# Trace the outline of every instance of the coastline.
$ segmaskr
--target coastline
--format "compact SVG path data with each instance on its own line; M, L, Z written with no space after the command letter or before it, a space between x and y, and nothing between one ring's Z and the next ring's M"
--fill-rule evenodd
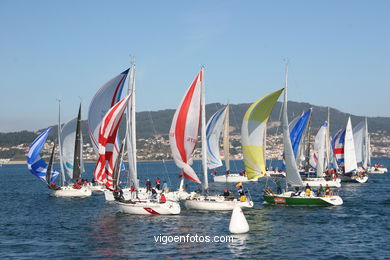
M26 164L26 161L24 160L12 160L7 163L1 165L19 165ZM160 160L140 160L137 162L158 162L162 160ZM390 157L372 157L372 159L387 159ZM86 163L94 163L97 161L83 161ZM172 160L164 160L167 161L174 161ZM55 161L55 163L60 163L57 161Z

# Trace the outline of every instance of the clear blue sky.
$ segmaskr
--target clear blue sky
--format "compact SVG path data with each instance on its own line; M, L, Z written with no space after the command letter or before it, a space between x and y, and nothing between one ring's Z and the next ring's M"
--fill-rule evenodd
M248 103L267 93L283 87L284 69L283 59L287 57L290 61L289 99L333 107L352 114L372 116L390 116L390 1L229 1L225 0L201 1L61 1L57 0L39 1L0 0L0 87L1 91L0 114L0 132L39 129L57 123L57 105L56 98L61 97L63 106L62 117L64 122L76 116L80 96L83 101L83 116L85 120L90 99L102 84L128 67L131 55L136 56L137 70L137 111L176 108L186 89L197 73L201 65L205 65L206 102Z

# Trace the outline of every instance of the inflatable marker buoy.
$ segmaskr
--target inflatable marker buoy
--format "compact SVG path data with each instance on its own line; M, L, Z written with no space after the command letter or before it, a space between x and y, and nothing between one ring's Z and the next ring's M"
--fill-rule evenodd
M245 233L249 231L249 226L244 214L243 213L242 209L239 207L237 206L233 208L231 220L230 219L229 231L236 234Z

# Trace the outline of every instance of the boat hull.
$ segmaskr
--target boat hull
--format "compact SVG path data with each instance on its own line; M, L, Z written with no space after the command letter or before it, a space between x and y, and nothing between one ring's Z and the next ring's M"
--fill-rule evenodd
M235 199L236 200L226 200L222 197L218 196L210 196L206 198L204 196L200 196L198 197L193 197L189 198L184 201L184 204L187 209L194 210L220 211L228 211L233 210L233 208L237 206L241 208L252 208L253 206L253 202L248 200L244 202L239 201Z
M51 194L49 195L56 197L88 197L92 195L92 192L88 187L84 186L80 188L82 189L76 189L70 186L63 186L65 187L61 187L61 189L57 190L50 190Z
M339 176L342 182L347 182L362 183L366 183L368 181L368 177L367 175L363 176L349 176L341 175Z
M341 179L332 180L328 180L328 181L323 178L308 178L304 180L301 181L306 185L307 184L309 184L310 187L320 187L321 184L325 188L327 184L329 187L333 187L340 188L341 186Z
M280 205L290 205L311 206L331 206L342 205L343 203L342 199L338 196L322 197L309 197L301 196L291 197L291 192L290 194L289 192L290 196L286 195L278 195L274 194L270 195L264 195L263 197L265 202L269 204Z
M167 201L166 203L162 203L150 201L134 201L133 203L127 202L123 202L115 201L115 203L121 212L129 214L140 215L175 215L180 214L181 209L180 208L180 204L177 202Z
M139 188L139 189L138 193L134 192L131 192L129 188L125 188L127 189L122 189L123 193L123 196L125 200L133 200L138 198L138 199L142 200L146 200L150 198L152 194L151 192L146 190L146 188ZM164 192L165 198L166 196L167 201L173 201L178 202L178 201L186 199L190 194L184 191L172 191L170 192ZM105 190L104 193L106 201L115 201L115 199L112 191L108 190ZM161 194L163 190L156 190L157 194Z
M215 175L214 178L214 182L226 182L230 183L247 182L256 182L259 180L257 179L252 179L250 180L246 177L248 176L243 176L238 174L232 173L233 174L225 175Z
M381 167L371 167L368 169L368 173L371 174L382 174L387 173L388 169L387 171L387 168Z

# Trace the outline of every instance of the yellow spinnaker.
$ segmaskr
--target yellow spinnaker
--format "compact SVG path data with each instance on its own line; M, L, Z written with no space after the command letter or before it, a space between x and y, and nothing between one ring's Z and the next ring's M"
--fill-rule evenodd
M251 105L245 114L242 125L241 134L242 146L244 157L244 163L248 179L263 177L266 171L265 164L266 160L265 155L265 145L264 143L266 131L266 125L271 112L283 90L284 89L279 90L262 97Z

